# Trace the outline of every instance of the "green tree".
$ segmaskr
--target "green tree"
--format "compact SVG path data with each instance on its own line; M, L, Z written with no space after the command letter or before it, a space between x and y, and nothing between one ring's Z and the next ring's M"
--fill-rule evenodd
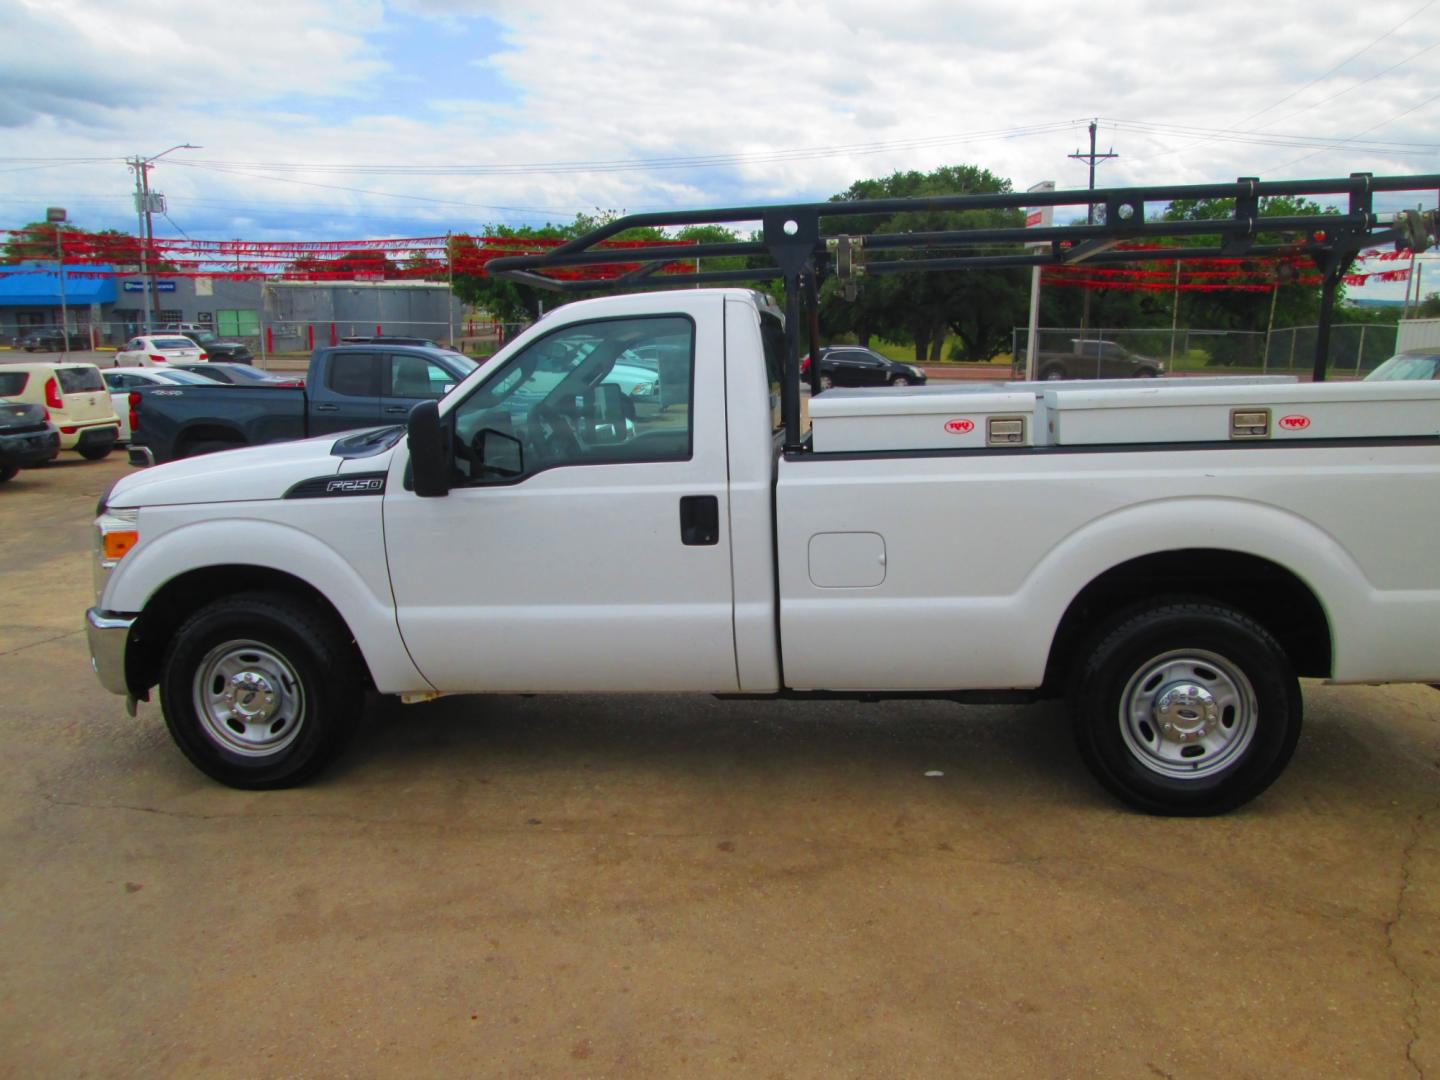
M1179 325L1219 330L1264 331L1269 323L1273 292L1230 289L1198 292L1182 292L1179 299ZM1277 272L1273 296L1275 327L1310 325L1318 321L1322 294L1319 284L1288 283ZM1198 221L1224 219L1234 216L1234 200L1215 199L1211 200L1178 200L1170 204L1163 216L1167 221ZM1262 198L1259 210L1260 217L1337 214L1338 210L1325 208L1309 199L1288 197ZM1212 362L1223 364L1241 362L1249 358L1237 339L1220 339L1211 350ZM1293 243L1293 235L1260 232L1256 238L1258 244ZM1186 245L1218 245L1219 236L1186 238ZM1274 271L1278 268L1257 259L1251 271ZM1313 274L1313 265L1303 261L1295 266L1301 274ZM1344 299L1342 285L1336 303Z
M84 253L66 254L66 261L84 261L122 266L139 266L139 244L134 236L114 229L94 231L70 223L30 222L9 233L9 238L0 248L0 264L11 265L24 261L55 261L57 252L57 230L63 230L63 244L82 248ZM84 238L83 244L73 245L71 237Z
M552 309L574 297L508 280L493 278L484 272L483 266L498 248L518 254L528 250L540 250L554 243L582 236L615 220L618 215L614 211L579 212L571 222L533 227L488 226L481 238L466 234L455 234L451 239L450 252L455 294L466 302L488 311L501 322L535 321L543 308ZM699 242L728 242L737 238L734 233L718 225L681 228L677 238ZM611 239L622 242L659 242L668 238L662 230L648 227L624 230ZM744 256L704 259L703 270L744 268ZM629 263L622 249L616 252L616 263ZM499 241L492 249L481 247L485 238Z
M1440 317L1440 293L1429 293L1418 307L1417 316L1423 318L1431 318Z
M1008 346L1010 328L1024 318L1029 275L1021 268L907 273L862 278L863 289L855 301L845 301L836 282L827 282L821 296L821 330L827 337L853 333L864 345L873 335L913 345L917 361L939 361L948 331L958 335L965 358L988 359ZM858 181L831 201L841 201L1010 192L1010 182L974 165L944 166L931 172L898 172L882 179ZM1016 227L1024 223L1020 210L930 211L904 213L882 218L857 215L826 220L827 233L857 235L933 231L942 229ZM956 249L928 249L919 242L912 248L868 254L869 259L942 257ZM993 247L983 250L991 253L1005 249Z

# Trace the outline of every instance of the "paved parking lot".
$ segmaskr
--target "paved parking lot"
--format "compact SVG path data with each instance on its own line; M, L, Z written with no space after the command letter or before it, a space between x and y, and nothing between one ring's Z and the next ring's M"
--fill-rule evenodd
M1425 687L1307 687L1307 730L1290 771L1263 799L1227 818L1179 822L1122 811L1082 771L1058 708L716 702L706 697L452 698L417 707L375 702L348 758L307 789L243 794L208 782L172 747L153 704L132 721L91 676L80 619L90 599L89 520L98 492L127 466L67 456L0 487L0 919L0 1041L14 1076L535 1076L1440 1077L1440 693Z

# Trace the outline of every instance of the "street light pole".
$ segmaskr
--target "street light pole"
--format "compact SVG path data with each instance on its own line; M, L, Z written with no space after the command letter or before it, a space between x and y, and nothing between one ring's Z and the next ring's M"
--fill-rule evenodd
M153 218L151 196L148 184L148 172L153 162L178 149L204 149L192 144L180 144L145 159L137 155L131 164L136 173L136 198L138 221L140 233L140 272L146 292L144 307L144 321L147 334L153 330L154 321L158 318L158 297L156 293L155 271L148 265L148 254L153 244Z
M68 314L65 286L65 268L63 250L63 225L67 217L65 209L58 207L47 207L46 216L48 222L54 224L55 228L57 271L61 316L62 352L68 360L69 349Z

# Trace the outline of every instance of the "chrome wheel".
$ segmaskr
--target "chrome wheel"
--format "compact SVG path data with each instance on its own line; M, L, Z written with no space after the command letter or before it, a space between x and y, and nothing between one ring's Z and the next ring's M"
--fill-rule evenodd
M299 734L304 720L305 696L299 677L290 662L276 650L253 640L227 641L211 649L196 668L193 683L193 704L203 732L222 749L241 756L258 757L279 753L291 744Z
M1154 773L1174 779L1201 779L1223 770L1242 756L1254 737L1259 708L1255 691L1246 673L1220 655L1202 650L1184 649L1162 653L1138 667L1120 697L1118 720L1124 744L1136 761Z
M822 374L820 378L820 386L822 390L832 388L834 384L832 376Z
M897 376L892 381L892 385L897 386L906 386L910 385L910 379L905 376Z

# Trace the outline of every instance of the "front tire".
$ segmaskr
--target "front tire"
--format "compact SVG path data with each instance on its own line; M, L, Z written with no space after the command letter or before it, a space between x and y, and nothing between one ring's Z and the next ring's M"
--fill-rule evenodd
M245 594L215 601L197 612L179 628L166 651L160 681L161 705L170 735L191 763L216 781L241 789L280 788L302 784L333 760L343 748L356 723L364 701L360 670L347 635L329 614L280 594Z
M1150 813L1183 816L1213 815L1236 808L1262 793L1282 772L1294 752L1303 721L1299 683L1281 646L1263 626L1233 608L1201 601L1172 601L1134 609L1098 632L1079 672L1072 695L1074 731L1081 756L1100 783L1124 802Z
M0 483L8 482L18 475L19 469L16 465L0 468Z

